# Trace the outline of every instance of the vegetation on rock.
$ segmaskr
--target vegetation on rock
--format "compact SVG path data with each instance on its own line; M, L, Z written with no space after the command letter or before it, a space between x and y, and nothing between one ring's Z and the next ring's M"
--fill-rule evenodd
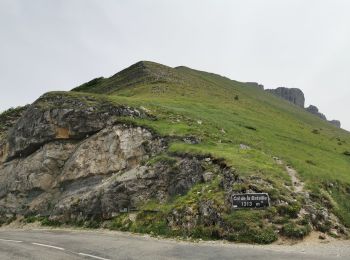
M63 118L61 126L72 130L66 140L57 139L56 132L46 136L38 135L40 146L55 142L71 142L62 147L72 154L69 161L78 160L85 163L90 175L67 176L57 187L71 193L85 185L99 186L102 179L106 182L92 196L67 196L65 202L72 218L61 217L67 213L58 211L57 201L52 200L52 208L48 207L49 217L41 218L42 212L34 211L27 215L28 221L38 220L47 225L65 224L89 227L99 227L158 235L227 240L256 243L271 243L281 236L300 239L308 235L312 228L329 233L346 236L350 223L349 193L350 189L350 160L345 151L350 151L350 134L309 113L302 108L288 103L269 93L248 83L242 83L214 74L183 67L172 68L144 60L108 78L97 78L74 89L70 92L49 92L35 103L35 107L55 119ZM114 150L104 142L113 131L121 131L116 125L125 125L124 130L143 133L148 142L137 142L138 151L142 151L135 157L120 157L134 168L117 167L99 171L90 167L93 159L84 161L80 155L88 153L91 146L104 144L106 148L94 152L97 157ZM271 196L271 207L259 210L232 210L229 200L230 193L265 192ZM296 192L284 165L276 163L276 156L296 169L310 196ZM119 198L136 190L132 202L137 211L115 212L125 204L114 205L111 200L118 194ZM79 115L95 125L88 124L78 130L73 127L76 123L74 115ZM5 204L6 194L0 193L0 203ZM104 202L106 210L93 205ZM105 214L111 206L116 214ZM40 198L44 193L41 188L37 191ZM63 165L70 158L61 158ZM90 213L79 217L80 212L86 212ZM46 130L51 121L44 124ZM20 146L14 155L22 151ZM63 166L57 166L60 172ZM145 200L138 200L142 196Z

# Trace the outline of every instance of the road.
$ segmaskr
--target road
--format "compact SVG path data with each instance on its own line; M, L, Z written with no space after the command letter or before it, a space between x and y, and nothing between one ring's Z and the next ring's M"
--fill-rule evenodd
M307 259L315 260L330 259L350 259L350 241L341 241L338 243L307 245L297 245L293 246L279 245L258 246L219 242L203 242L197 243L154 238L126 233L119 232L99 231L55 230L48 230L0 229L0 259L3 260L11 259L20 260L24 259L28 260L37 259L43 260L72 259L98 259L102 260L109 259L201 259L243 259L247 260L252 259L256 260L265 259L271 260L278 259L292 260Z

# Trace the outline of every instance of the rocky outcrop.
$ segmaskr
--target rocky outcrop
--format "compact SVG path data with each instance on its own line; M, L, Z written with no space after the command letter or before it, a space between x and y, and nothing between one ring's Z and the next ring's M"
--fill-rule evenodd
M333 125L339 128L341 128L341 124L340 121L336 120L327 120L326 116L320 112L319 113L319 109L316 106L312 105L311 105L305 109L307 110L307 111L320 118L326 121L327 121Z
M313 114L318 117L319 117L324 120L327 120L326 116L324 114L320 113L318 108L316 106L312 105L311 105L305 109L307 110L307 111Z
M112 123L115 117L129 116L134 117L145 117L146 115L142 110L138 110L123 106L115 106L110 103L96 100L82 96L77 97L64 95L57 93L50 93L40 98L25 111L23 115L8 132L6 143L0 147L1 152L0 161L6 161L27 156L33 153L47 143L56 140L80 140L99 131L108 125Z
M300 89L294 88L290 88L280 87L276 89L266 89L266 91L284 99L300 107L304 108L305 103L305 99L304 94Z
M247 85L250 86L263 90L264 90L264 85L254 82L246 82Z
M338 120L332 120L328 121L328 122L339 128L341 128L341 122Z
M273 94L274 95L284 99L300 107L304 108L305 104L305 98L304 94L300 89L294 88L289 88L279 87L281 88L273 89L268 89L264 90L266 91ZM307 111L320 118L323 120L327 121L335 126L339 128L341 128L341 124L339 120L334 120L328 121L325 115L321 113L317 107L313 105L308 106L310 107L305 108L306 110Z
M126 210L137 208L142 203L151 199L166 201L169 196L183 195L196 183L207 181L213 178L214 173L204 174L203 162L194 157L173 158L173 162L144 163L164 152L167 146L167 141L145 128L122 123L117 120L122 116L137 117L149 117L148 115L135 109L92 100L87 101L85 96L62 98L62 94L54 93L42 97L32 105L14 125L5 141L6 150L3 154L0 164L0 215L21 215L26 216L35 215L48 216L52 219L66 222L90 219L100 220L109 219ZM91 105L95 101L99 104Z

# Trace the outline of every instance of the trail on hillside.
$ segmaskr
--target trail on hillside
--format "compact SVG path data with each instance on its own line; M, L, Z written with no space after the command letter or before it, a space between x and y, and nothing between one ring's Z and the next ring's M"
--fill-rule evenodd
M304 183L299 179L298 174L296 170L290 166L287 165L286 168L286 170L288 174L291 178L292 182L292 186L293 186L295 192L300 193L300 192L304 192Z
M295 192L299 193L304 192L305 192L304 187L304 183L300 180L298 176L298 172L293 168L289 165L286 165L285 168L287 172L290 177L292 182L292 186ZM275 162L279 165L285 165L285 164L282 160L277 157L274 157Z

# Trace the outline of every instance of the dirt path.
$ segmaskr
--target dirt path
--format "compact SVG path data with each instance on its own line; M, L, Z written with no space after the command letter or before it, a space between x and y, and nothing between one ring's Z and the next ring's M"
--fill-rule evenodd
M298 174L297 171L290 166L286 166L286 170L290 177L291 177L292 183L293 188L294 186L294 191L298 193L303 192L304 192L304 183L298 178Z
M291 179L294 191L298 193L305 192L304 187L304 183L299 179L297 171L295 169L288 165L286 165L285 168L287 172ZM277 157L275 157L273 158L278 165L285 165L283 161Z

